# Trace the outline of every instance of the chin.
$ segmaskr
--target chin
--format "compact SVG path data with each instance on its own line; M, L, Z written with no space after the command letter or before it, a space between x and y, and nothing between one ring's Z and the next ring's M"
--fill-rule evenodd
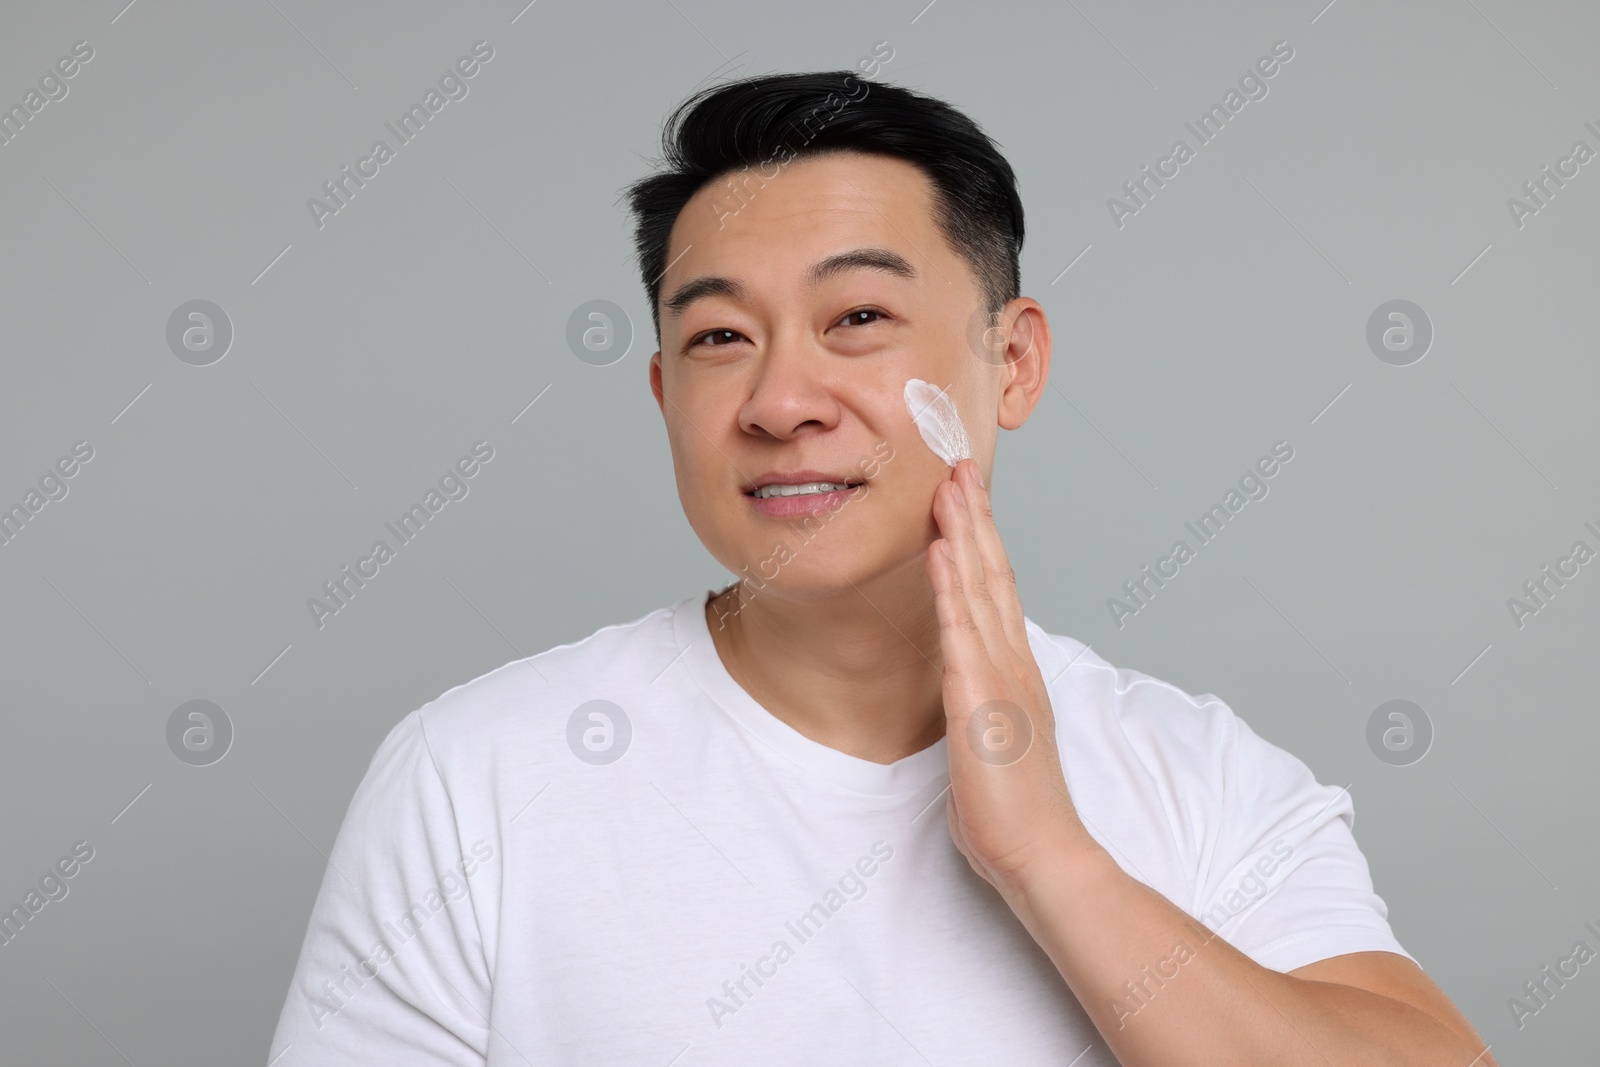
M914 567L921 575L927 544L905 546L865 544L858 537L848 544L841 540L826 546L819 542L797 545L776 545L768 551L730 569L735 578L743 581L746 597L769 596L783 601L800 602L826 599L856 592L877 578L900 569Z

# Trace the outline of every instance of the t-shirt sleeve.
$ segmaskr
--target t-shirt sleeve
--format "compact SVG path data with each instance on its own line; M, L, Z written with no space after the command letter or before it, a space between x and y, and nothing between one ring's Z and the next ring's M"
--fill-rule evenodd
M382 742L352 799L330 855L270 1051L273 1067L328 1067L371 1064L479 1067L486 1062L490 981L477 915L477 891L488 879L483 870L497 859L490 843L462 840L449 794L435 764L420 709L403 718Z
M1192 915L1260 965L1281 972L1345 953L1382 950L1416 959L1400 945L1387 922L1387 904L1374 891L1368 865L1353 836L1354 807L1347 788L1319 784L1305 762L1260 737L1219 700L1207 709L1221 716L1220 789L1211 799L1215 818L1211 848L1201 865Z

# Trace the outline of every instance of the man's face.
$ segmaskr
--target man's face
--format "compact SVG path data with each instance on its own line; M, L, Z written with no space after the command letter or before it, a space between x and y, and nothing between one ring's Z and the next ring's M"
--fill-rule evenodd
M974 273L949 247L933 220L932 185L915 166L897 159L852 152L799 159L764 181L755 168L734 177L742 194L735 197L724 179L708 184L687 203L672 228L661 292L662 349L651 357L651 384L667 426L680 497L691 526L716 560L793 598L831 595L920 559L939 531L931 513L934 489L951 471L921 439L902 398L906 380L916 377L947 390L967 427L976 460L987 478L993 453L1002 368L974 355L967 338L982 297ZM803 480L788 475L808 469L828 476L814 480L865 483L847 493L760 502L750 491L756 482ZM850 262L813 280L813 267L841 254L867 250L879 261L900 260L908 272ZM673 299L685 286L713 276L735 284L706 286L686 303Z

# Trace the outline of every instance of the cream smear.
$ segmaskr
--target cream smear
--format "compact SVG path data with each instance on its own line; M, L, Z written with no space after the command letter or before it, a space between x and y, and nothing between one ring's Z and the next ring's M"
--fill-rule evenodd
M946 393L930 383L914 378L907 381L904 388L904 398L908 411L917 427L922 438L932 451L948 465L954 468L962 458L971 458L972 452L970 441L952 398Z

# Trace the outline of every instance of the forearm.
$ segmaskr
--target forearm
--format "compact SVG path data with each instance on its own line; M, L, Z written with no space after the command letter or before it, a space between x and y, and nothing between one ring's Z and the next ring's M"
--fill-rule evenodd
M1009 896L1013 909L1054 963L1124 1067L1184 1067L1225 1063L1233 1067L1327 1067L1466 1067L1482 1050L1431 1016L1404 1002L1351 986L1301 979L1262 967L1146 885L1125 873L1101 847L1086 846L1060 850L1037 864Z

